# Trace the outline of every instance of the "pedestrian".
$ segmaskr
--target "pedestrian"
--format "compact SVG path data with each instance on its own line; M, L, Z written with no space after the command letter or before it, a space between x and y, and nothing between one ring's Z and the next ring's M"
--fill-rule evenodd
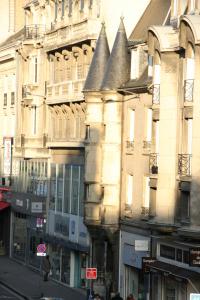
M115 300L123 300L123 298L121 297L119 292L118 291L112 299Z
M51 269L51 264L49 259L49 255L46 255L43 260L42 263L42 269L44 274L43 275L43 279L44 281L48 281L48 277Z
M135 300L133 296L133 294L130 294L127 296L127 300Z
M99 294L95 294L94 296L94 300L101 300L101 298Z

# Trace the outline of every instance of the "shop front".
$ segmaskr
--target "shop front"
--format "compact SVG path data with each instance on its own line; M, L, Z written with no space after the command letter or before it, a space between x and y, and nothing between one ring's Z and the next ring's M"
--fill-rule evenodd
M50 259L52 266L52 278L56 280L72 287L86 288L85 270L87 265L88 260L89 246L89 239L86 227L84 226L82 218L77 216L66 214L57 214L53 211L49 211L48 224L47 233L45 237L45 242L48 246L47 249Z
M37 255L37 245L43 242L44 237L45 223L45 197L38 197L34 195L25 193L13 193L11 198L9 199L12 210L11 211L11 243L10 241L11 249L11 256L27 264L29 264L37 268L40 268L40 261Z
M148 291L148 279L147 275L143 272L142 267L142 257L149 257L149 248L150 240L148 237L124 231L121 231L121 241L120 246L121 250L120 269L120 291L122 296L126 299L127 295L131 293L137 299L145 300L146 294Z

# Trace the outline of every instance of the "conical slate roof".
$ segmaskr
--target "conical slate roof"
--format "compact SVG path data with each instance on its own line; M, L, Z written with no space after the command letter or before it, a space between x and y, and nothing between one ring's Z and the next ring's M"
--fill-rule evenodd
M121 20L119 28L115 39L115 40L110 57L109 58L104 78L101 86L101 90L115 90L130 79L130 69L131 59L130 54L128 50L128 42L124 25L122 17Z
M100 89L101 85L105 72L105 71L107 64L108 59L110 55L110 52L107 39L105 28L105 24L103 22L102 26L96 46L96 47L91 64L89 70L83 90L84 91L95 91Z

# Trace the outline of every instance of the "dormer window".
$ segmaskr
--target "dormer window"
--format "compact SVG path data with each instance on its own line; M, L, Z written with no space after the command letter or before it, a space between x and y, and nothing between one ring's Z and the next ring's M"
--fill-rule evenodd
M139 60L138 49L136 48L134 49L132 49L131 52L131 79L137 79L139 75Z

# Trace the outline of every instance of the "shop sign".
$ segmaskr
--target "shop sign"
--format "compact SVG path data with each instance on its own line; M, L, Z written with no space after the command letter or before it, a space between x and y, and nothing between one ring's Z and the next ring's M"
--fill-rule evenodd
M148 273L149 271L149 267L153 264L155 263L156 259L155 257L143 257L142 260L142 269L144 273Z
M11 172L11 168L12 152L12 138L4 138L4 175L10 176Z
M86 279L97 279L97 268L86 268Z
M32 202L31 207L31 212L34 213L42 213L42 202Z
M196 294L192 293L191 295L190 293L190 300L200 300L200 294Z
M199 267L200 267L200 248L190 248L189 251L189 258L190 266Z
M135 240L135 251L148 251L149 249L149 241L147 240Z
M23 207L23 200L16 199L16 205L22 207Z

